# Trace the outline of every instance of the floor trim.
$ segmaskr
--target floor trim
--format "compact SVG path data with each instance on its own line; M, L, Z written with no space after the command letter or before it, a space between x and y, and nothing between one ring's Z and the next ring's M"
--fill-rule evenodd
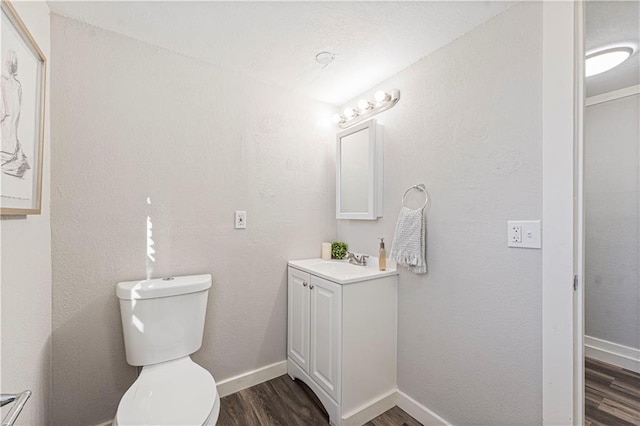
M364 424L377 417L397 405L397 390L394 389L374 400L368 402L362 406L346 414L342 418L342 426L359 426Z
M440 425L451 426L453 425L434 412L400 390L397 391L397 406L413 417L424 425Z
M217 389L220 399L224 397L242 390L270 380L274 379L287 373L287 363L286 360L263 367L217 382Z
M589 336L585 336L585 355L588 357L639 373L640 373L640 350L601 339L596 338Z
M345 425L351 425L362 424L361 420L366 418L366 422L392 408L396 405L424 425L432 425L451 426L452 424L399 389L396 389L347 414L339 420ZM218 392L221 398L228 395L283 375L287 373L287 361L282 361L268 366L244 373L235 377L217 383ZM295 363L291 362L293 366L299 369ZM297 377L304 373L293 375Z
M341 420L343 425L357 425L362 424L362 419L370 420L392 408L396 405L424 425L434 425L451 426L453 425L434 412L400 390L396 389L346 415ZM223 380L217 383L217 390L220 398L287 374L287 361L282 361L261 368L250 371L228 379ZM94 426L111 426L113 419L100 423ZM587 337L587 342L591 338Z

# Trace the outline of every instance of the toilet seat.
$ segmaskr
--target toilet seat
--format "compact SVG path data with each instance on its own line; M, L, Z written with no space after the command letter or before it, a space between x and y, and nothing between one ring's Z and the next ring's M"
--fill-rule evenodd
M118 407L115 424L122 426L135 425L197 425L214 424L217 419L219 408L219 400L214 379L208 371L195 363L188 357L143 367L139 377L124 395Z

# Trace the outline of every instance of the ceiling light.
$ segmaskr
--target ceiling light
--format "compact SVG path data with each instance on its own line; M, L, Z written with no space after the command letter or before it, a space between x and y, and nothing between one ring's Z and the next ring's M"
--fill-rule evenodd
M318 53L317 53L315 57L316 62L324 67L328 66L330 64L334 61L335 57L336 56L332 53L327 51L322 51Z
M622 63L632 55L633 49L627 46L620 47L616 47L602 50L591 53L586 56L585 65L585 75L588 77L602 73L614 68Z

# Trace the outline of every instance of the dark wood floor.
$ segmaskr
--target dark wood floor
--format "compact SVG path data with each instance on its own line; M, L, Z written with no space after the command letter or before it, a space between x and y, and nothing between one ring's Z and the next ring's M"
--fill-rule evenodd
M287 374L277 378L225 397L221 399L221 409L217 425L222 426L273 426L277 425L288 426L296 426L300 425L309 426L321 425L326 426L328 422L328 417L325 411L319 406L310 390L303 384L297 381L293 381ZM420 426L422 425L398 407L394 407L364 426Z
M585 391L585 426L617 426L640 425L640 374L588 358L585 358L586 387Z

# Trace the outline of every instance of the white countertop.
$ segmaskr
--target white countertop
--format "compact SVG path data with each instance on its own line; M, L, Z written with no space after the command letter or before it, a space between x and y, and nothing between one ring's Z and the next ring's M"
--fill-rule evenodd
M385 271L378 270L378 258L371 257L367 259L367 266L354 265L344 260L323 260L319 258L289 261L288 265L295 268L340 284L346 284L370 280L398 274L395 263L387 259L387 267Z

